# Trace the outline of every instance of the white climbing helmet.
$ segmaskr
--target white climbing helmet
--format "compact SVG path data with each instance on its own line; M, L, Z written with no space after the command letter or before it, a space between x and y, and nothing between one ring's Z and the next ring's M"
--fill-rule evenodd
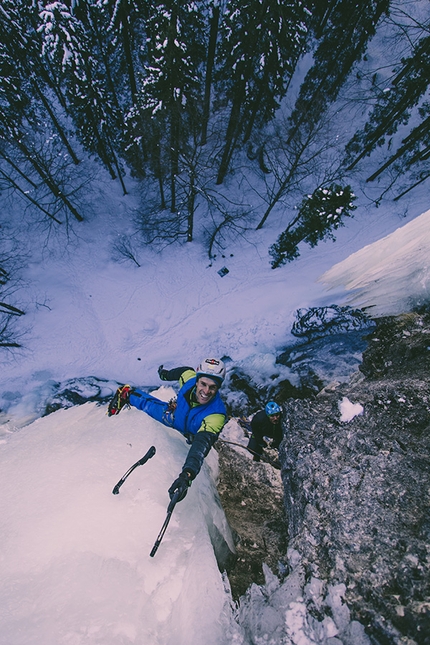
M220 386L221 386L226 374L226 369L224 364L222 360L214 358L205 358L196 369L196 373L197 379L202 376L206 376L210 378L216 382Z

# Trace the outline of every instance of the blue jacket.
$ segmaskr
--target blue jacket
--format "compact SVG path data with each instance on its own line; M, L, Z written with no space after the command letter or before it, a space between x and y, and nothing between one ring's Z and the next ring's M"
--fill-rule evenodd
M163 380L178 380L183 383L179 390L176 401L176 407L171 407L169 403L160 400L150 394L134 388L130 393L129 401L131 405L145 412L158 421L177 430L186 437L191 446L186 460L182 469L189 471L192 480L197 475L201 468L204 459L216 441L227 418L227 411L218 392L207 404L199 404L193 401L191 396L197 380L193 368L182 367L169 370L163 370L160 376ZM215 416L215 428L219 425L219 430L214 428L214 414ZM208 418L207 428L205 422Z
M227 417L227 412L225 406L220 396L218 391L214 398L206 404L193 406L190 400L190 394L196 383L196 376L186 381L179 391L177 397L177 406L174 415L173 427L185 435L196 435L204 422L205 417L212 414L221 414Z

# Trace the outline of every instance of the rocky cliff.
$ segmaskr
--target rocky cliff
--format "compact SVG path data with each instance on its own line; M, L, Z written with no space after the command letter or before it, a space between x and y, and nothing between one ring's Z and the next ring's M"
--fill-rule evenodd
M371 642L380 644L417 643L421 645L430 643L430 391L430 315L409 314L395 318L380 319L370 336L359 370L347 383L333 383L325 387L314 397L302 400L288 399L285 437L280 449L288 529L289 547L299 554L305 577L320 579L329 585L345 585L344 598L354 618L362 624ZM349 403L362 406L354 417L342 420L342 404Z
M290 390L283 385L275 397L284 405L285 435L280 447L281 476L267 463L254 464L247 452L225 444L219 448L220 464L219 493L236 539L237 559L229 572L233 595L238 601L238 619L252 645L271 643L290 645L428 645L430 641L430 454L430 315L408 314L400 317L380 319L364 330L363 354L357 352L357 329L346 329L345 336L322 329L282 355L295 364L304 384L300 393L283 400L282 393ZM352 376L332 383L327 378L338 359L344 364L340 373L346 375L349 352ZM346 337L352 332L353 342Z

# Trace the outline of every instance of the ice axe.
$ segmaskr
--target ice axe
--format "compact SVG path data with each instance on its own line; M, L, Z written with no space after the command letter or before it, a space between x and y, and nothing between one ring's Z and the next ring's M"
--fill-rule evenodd
M146 463L147 461L155 455L156 451L155 447L151 445L151 447L143 457L134 464L128 470L113 488L112 493L115 495L119 494L119 490L120 488L127 478L135 468Z

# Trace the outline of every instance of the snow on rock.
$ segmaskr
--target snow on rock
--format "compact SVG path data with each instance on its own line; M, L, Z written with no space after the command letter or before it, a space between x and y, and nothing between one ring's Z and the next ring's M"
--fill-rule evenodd
M360 645L369 641L394 645L409 643L424 644L429 633L429 612L423 608L429 597L429 507L430 473L429 468L430 388L429 379L430 355L427 350L430 326L430 314L410 314L396 318L379 320L364 353L360 374L354 374L349 381L325 388L313 399L289 401L284 438L279 450L289 531L289 549L294 549L300 554L307 579L320 578L331 592L330 601L325 595L324 602L331 609L323 613L333 619L340 634L329 638L338 639L344 645ZM353 404L360 400L365 413L352 415ZM313 605L320 606L317 589L312 594ZM316 627L307 615L308 624L317 636ZM317 612L308 611L313 616L323 616ZM326 638L330 645L341 645ZM339 410L346 415L341 420Z
M265 585L252 585L245 596L241 600L239 611L240 622L251 642L256 645L354 645L370 645L370 641L364 631L364 627L356 621L350 619L350 611L344 601L345 584L330 585L318 577L311 577L307 582L300 554L294 549L288 549L288 556L290 571L282 582L264 565Z
M341 414L340 421L343 422L348 422L352 420L355 416L363 414L364 410L363 406L359 403L352 403L347 397L343 397L339 404L339 409Z

